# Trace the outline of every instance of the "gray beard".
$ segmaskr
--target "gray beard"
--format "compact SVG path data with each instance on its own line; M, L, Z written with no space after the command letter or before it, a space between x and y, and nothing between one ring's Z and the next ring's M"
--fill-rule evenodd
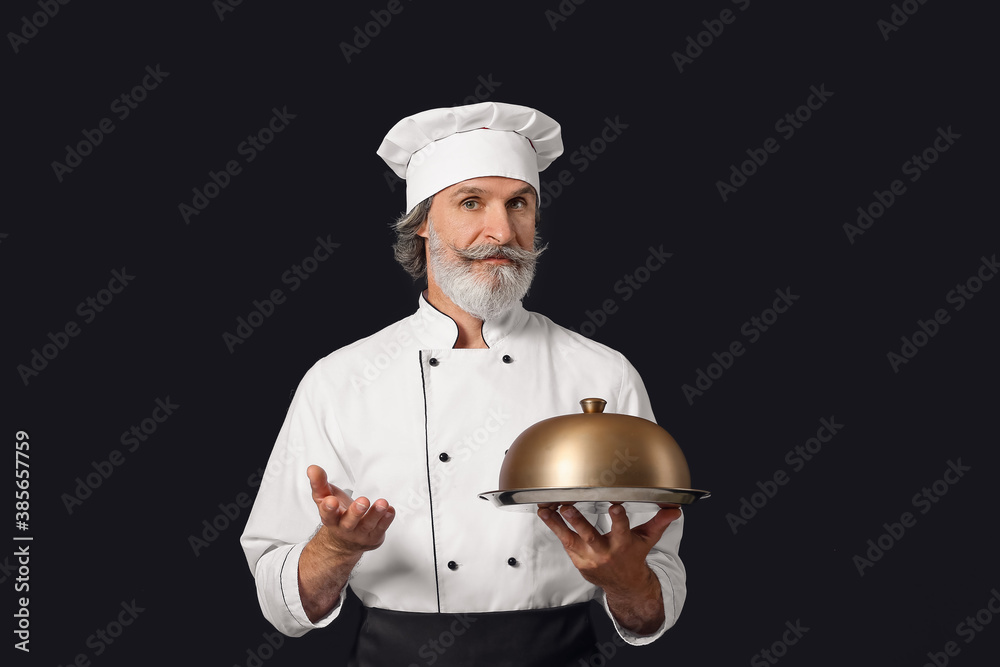
M429 222L429 259L434 278L443 293L457 306L474 317L485 321L499 317L524 298L533 280L537 259L546 247L525 250L518 247L481 244L462 249L449 246L454 256L450 257L445 245L436 234L432 222ZM472 264L476 260L501 257L511 260L512 264Z

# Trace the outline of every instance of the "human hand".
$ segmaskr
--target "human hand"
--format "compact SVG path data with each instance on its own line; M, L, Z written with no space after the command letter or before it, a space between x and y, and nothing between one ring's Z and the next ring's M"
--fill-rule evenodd
M572 505L563 505L557 513L553 507L541 507L536 514L559 539L574 565L586 580L611 594L629 596L637 594L650 588L650 576L655 577L645 562L646 557L670 524L681 516L681 510L673 508L660 509L647 523L631 528L625 509L619 504L613 504L609 509L612 525L610 531L603 535Z
M322 527L313 539L326 549L341 557L358 559L363 552L377 548L383 543L386 530L393 520L395 512L385 499L377 499L373 505L364 495L353 499L341 489L329 483L325 469L312 464L307 470L313 500L317 505Z

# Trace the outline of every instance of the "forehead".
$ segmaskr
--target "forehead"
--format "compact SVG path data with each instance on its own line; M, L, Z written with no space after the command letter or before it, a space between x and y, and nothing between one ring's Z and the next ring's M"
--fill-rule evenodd
M456 198L469 195L488 197L498 197L506 199L524 195L536 195L533 186L522 180L496 176L488 176L464 180L440 191L437 195L449 198Z

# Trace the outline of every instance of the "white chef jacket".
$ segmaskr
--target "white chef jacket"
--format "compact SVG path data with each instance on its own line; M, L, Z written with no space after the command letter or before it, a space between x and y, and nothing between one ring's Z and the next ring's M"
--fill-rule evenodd
M465 613L542 609L598 599L623 639L634 646L652 642L676 622L686 596L685 569L678 555L684 517L673 522L646 559L661 584L666 622L652 635L638 636L619 626L608 609L603 591L582 578L553 532L532 512L502 511L477 495L498 488L498 475L506 449L525 428L547 417L581 412L579 399L596 396L608 400L605 411L654 419L646 392L638 373L620 353L559 326L518 304L500 318L483 323L483 337L489 349L452 349L459 335L456 323L420 297L416 313L321 359L306 373L296 391L273 450L241 540L266 618L282 633L297 637L338 617L347 589L331 613L313 624L304 613L298 590L297 565L302 549L320 525L305 468L314 463L325 469L331 482L353 497L385 498L397 512L381 547L364 554L348 582L365 606L410 612ZM654 512L629 513L632 527L650 519ZM605 514L596 524L605 533L611 525Z

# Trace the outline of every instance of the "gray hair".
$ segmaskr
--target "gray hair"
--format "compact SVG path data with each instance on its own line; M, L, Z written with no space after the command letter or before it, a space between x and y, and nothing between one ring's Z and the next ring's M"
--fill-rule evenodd
M426 219L433 200L433 195L414 206L408 213L402 214L392 225L396 235L396 240L393 246L395 258L413 279L417 280L426 275L426 265L425 238L416 234Z
M408 212L403 214L391 225L396 233L396 239L393 248L395 258L414 280L418 280L426 275L426 239L416 234L427 218L434 196L432 195L415 206ZM536 204L535 217L536 230L534 244L537 249L541 242L537 227L540 220L540 209Z

